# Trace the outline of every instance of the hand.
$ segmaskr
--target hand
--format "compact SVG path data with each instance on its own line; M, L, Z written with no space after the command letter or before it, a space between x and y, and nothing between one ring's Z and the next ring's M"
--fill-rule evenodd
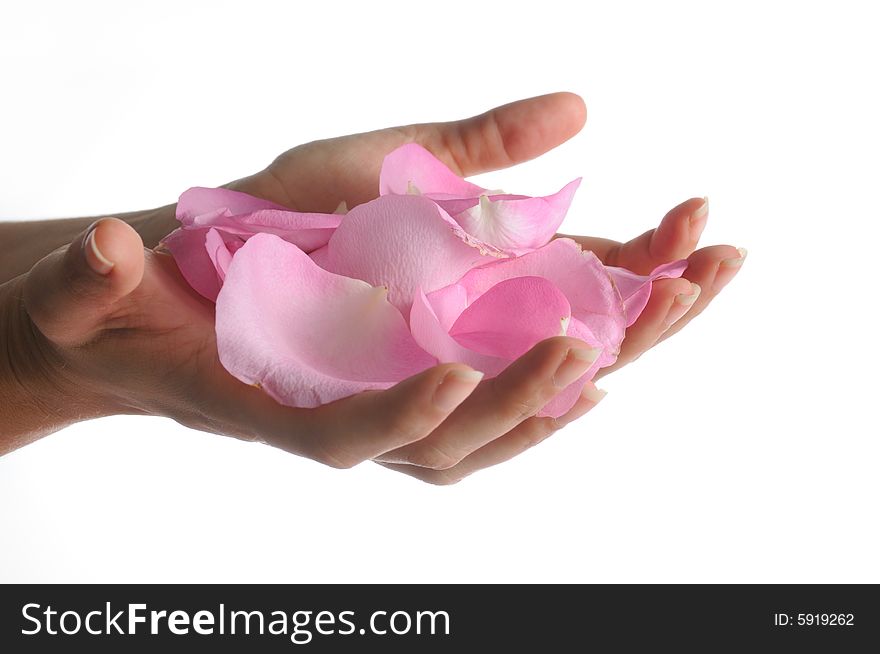
M258 389L235 380L220 366L214 338L213 305L191 291L169 256L145 250L137 233L123 221L104 218L67 247L44 258L24 277L19 277L7 308L15 312L13 341L28 347L17 347L13 370L27 370L28 397L46 404L47 412L71 420L120 413L138 413L167 416L193 428L267 443L342 469L369 459L435 483L451 483L478 469L512 457L590 409L601 397L590 384L570 412L559 419L531 417L551 398L588 368L595 353L581 350L584 343L564 336L540 343L497 378L479 383L480 374L458 363L436 366L386 391L368 392L313 409L282 407Z
M313 142L293 148L277 158L266 170L228 186L301 211L332 212L342 201L351 207L377 197L379 172L383 156L404 143L419 142L460 176L469 176L515 165L543 154L577 134L586 122L586 108L580 96L569 93L557 93L512 103L463 121L411 125ZM596 237L569 236L597 254L608 265L624 267L644 275L660 264L687 257L689 264L683 278L661 280L655 284L651 299L638 321L628 329L617 364L600 371L599 378L631 362L660 341L678 332L705 308L738 271L746 253L726 244L694 250L708 218L708 204L701 198L693 198L672 209L657 227L624 244Z
M20 332L31 334L30 360L20 368L39 370L32 392L56 398L54 412L75 411L70 420L112 413L144 413L167 416L194 428L268 443L336 467L347 467L368 459L431 483L449 483L518 454L592 408L603 395L590 383L571 412L559 419L533 417L567 380L577 378L589 365L579 341L563 337L542 342L498 377L478 383L472 371L460 364L439 365L386 391L365 393L311 410L282 407L261 392L232 378L218 362L214 339L213 306L189 290L169 256L144 249L137 234L123 222L106 218L63 250L44 258L18 285L23 300ZM462 122L405 127L311 143L285 153L266 170L229 186L302 210L332 211L342 199L352 205L374 198L381 158L396 146L414 140L422 143L459 173L467 175L509 165L538 155L577 133L586 118L582 101L571 94L556 94L512 104ZM653 236L645 235L626 245L595 239L579 239L607 261L642 271L655 260L692 251L695 240L681 231L694 206L686 203L670 214ZM639 321L628 331L622 361L629 361L655 341L676 295L692 289L687 281L666 280ZM719 266L733 248L694 252L689 274L697 284L724 278ZM693 315L708 302L702 298L688 312Z

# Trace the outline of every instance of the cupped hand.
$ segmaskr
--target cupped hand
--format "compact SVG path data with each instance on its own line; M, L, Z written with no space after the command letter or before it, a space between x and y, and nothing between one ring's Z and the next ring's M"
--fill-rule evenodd
M192 292L169 256L144 249L137 233L123 221L103 218L68 247L43 258L23 280L24 329L35 336L29 365L39 365L45 373L44 390L64 397L65 410L77 412L80 418L119 413L138 413L167 416L196 429L267 443L335 467L347 468L369 459L434 483L452 483L473 472L512 457L590 409L602 396L589 384L574 407L560 419L533 417L559 391L585 372L598 353L575 339L559 337L538 344L500 376L480 382L481 374L461 364L441 364L385 390L364 393L313 409L282 407L260 390L232 378L220 364L215 343L213 305Z
M333 212L343 201L349 208L377 197L379 172L384 156L399 146L413 141L425 147L460 176L470 176L511 166L539 156L576 135L585 124L587 112L583 100L575 94L562 92L514 102L465 120L410 125L312 142L287 150L262 172L228 186L301 211ZM594 252L606 265L619 266L645 275L658 265L686 257L689 265L682 278L656 281L650 301L637 322L628 328L617 363L600 371L597 379L631 362L660 341L678 332L704 309L734 277L745 257L745 251L726 244L695 249L708 217L708 201L704 198L691 198L673 209L652 229L624 244L597 237L568 236Z
M192 291L169 255L144 249L139 235L121 220L103 219L69 245L40 261L23 280L23 326L33 334L34 357L51 387L83 418L120 412L167 416L196 429L267 443L337 468L346 468L367 460L432 483L453 483L476 471L514 457L591 409L604 395L590 383L569 413L557 419L535 416L560 390L585 372L598 354L576 339L561 336L538 344L495 379L486 380L463 364L441 364L386 390L363 393L310 410L281 406L260 390L235 380L220 364L215 343L213 305ZM583 102L572 94L555 94L514 103L465 121L410 126L310 143L286 152L264 171L228 186L304 211L332 211L343 201L352 207L376 196L379 167L385 154L406 142L418 141L462 176L512 165L545 152L578 132L586 119ZM576 238L608 263L645 273L659 263L687 256L690 263L685 278L660 281L639 321L628 329L618 366L631 361L665 335L673 333L704 307L734 274L740 261L738 250L724 245L693 251L705 217L701 200L693 199L671 211L658 228L624 244L593 238ZM704 290L694 302L692 281Z

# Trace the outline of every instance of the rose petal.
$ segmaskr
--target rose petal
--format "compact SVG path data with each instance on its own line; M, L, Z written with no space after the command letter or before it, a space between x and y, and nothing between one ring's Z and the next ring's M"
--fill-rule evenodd
M570 307L564 295L547 280L536 277L519 277L500 282L475 301L457 317L451 331L441 324L433 304L423 292L418 293L412 307L410 318L410 327L414 337L421 347L442 362L462 362L485 373L488 378L496 376L515 359L525 353L541 340L564 334L570 318ZM445 294L441 292L432 294L432 298L448 299L459 294Z
M644 309L649 299L653 281L663 278L676 278L681 276L687 267L687 260L680 260L658 266L648 275L638 275L624 268L606 266L607 271L613 280L624 302L627 327L633 324Z
M553 237L565 216L581 180L577 178L558 192L547 197L531 197L500 195L481 195L479 199L457 200L434 199L445 210L470 234L501 249L521 254L544 245Z
M292 406L313 407L368 389L383 389L434 364L436 360L417 346L398 310L386 301L384 289L372 287L367 283L326 272L298 248L273 235L259 234L249 239L233 258L217 300L216 315L217 344L221 362L230 373L245 383L258 384L279 402Z
M225 215L240 215L266 209L286 210L284 207L247 194L222 188L192 187L180 195L176 209L176 217L183 225L191 225L196 218L207 214L218 213Z
M499 261L471 270L458 283L466 289L468 304L500 282L514 277L535 276L546 278L563 293L570 304L572 317L584 323L604 349L599 361L602 366L610 365L616 358L625 331L626 323L623 303L601 261L591 252L582 250L578 244L570 239L556 239L539 249L516 258Z
M337 214L307 213L293 211L243 193L226 190L195 187L183 193L178 201L177 218L185 228L200 228L213 227L246 239L255 233L271 233L279 236L308 252L326 245L333 232L341 222L344 216Z
M211 260L221 284L225 278L227 270L232 260L232 253L226 242L221 234L217 229L210 228L205 236L205 247ZM240 239L237 239L241 243Z
M319 266L327 270L327 256L328 248L326 245L309 253L310 258Z
M522 355L540 341L550 337L564 335L571 316L571 308L565 296L546 278L526 276L504 280L494 286L468 306L455 322L449 333L460 344L479 353L512 360Z
M510 360L481 354L467 348L456 341L449 333L447 328L443 327L424 293L419 290L414 298L410 315L410 327L413 337L420 347L443 363L461 362L481 371L488 377L494 377L510 364Z
M192 220L192 227L214 227L246 239L256 233L268 233L277 235L308 253L326 245L335 230L342 221L343 216L336 214L304 213L266 209L243 215L223 215L216 213L198 216Z
M230 255L246 240L256 233L272 233L308 252L324 247L344 217L340 215L294 212L267 201L231 190L194 187L181 194L177 207L177 217L183 227L162 240L163 244L173 255L182 273L193 288L208 299L215 300L223 279L228 260L219 248L220 241L224 242ZM211 229L217 230L210 243L206 241Z
M411 143L399 147L385 157L380 172L380 195L404 195L414 192L425 194L445 194L461 197L477 197L486 192L483 188L464 180L453 172L427 150L418 144Z
M216 300L221 284L215 265L208 253L206 246L206 238L208 229L188 229L178 228L163 239L162 244L172 255L182 275L193 289L206 298L212 301Z
M473 267L506 255L465 233L449 216L432 201L422 196L404 195L387 195L353 208L330 239L324 263L327 270L389 288L389 300L407 316L417 290L421 288L427 293L455 282Z
M430 305L438 320L445 330L449 331L455 322L468 305L467 291L464 287L456 283L435 291L430 294Z

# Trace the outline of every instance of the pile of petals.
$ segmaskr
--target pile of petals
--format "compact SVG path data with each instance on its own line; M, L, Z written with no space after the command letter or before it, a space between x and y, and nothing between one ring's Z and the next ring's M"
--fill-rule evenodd
M586 382L616 358L627 326L633 323L648 302L653 279L680 276L687 265L684 261L663 265L646 277L606 265L569 238L552 239L567 211L580 181L575 180L550 197L532 197L489 191L460 178L422 147L409 143L390 153L382 164L378 199L354 207L346 214L302 213L228 189L192 188L181 195L176 212L181 226L163 241L192 288L215 303L218 356L226 369L242 382L260 386L280 404L312 408L367 389L384 389L439 362L462 362L493 377L544 338L571 335L603 351L593 366L540 412L558 417L573 405Z

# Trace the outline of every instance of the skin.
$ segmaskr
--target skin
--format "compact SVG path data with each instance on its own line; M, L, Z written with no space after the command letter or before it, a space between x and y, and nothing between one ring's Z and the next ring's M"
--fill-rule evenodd
M154 246L176 226L173 205L119 217L0 224L0 241L5 247L0 273L0 331L5 341L0 357L0 455L75 422L113 414L166 415L191 428L262 442L340 469L368 460L430 483L447 484L518 455L593 408L603 394L590 383L569 414L557 419L534 416L546 402L590 365L584 342L562 336L541 342L494 379L484 380L463 364L442 364L382 391L367 392L310 410L280 406L258 389L238 382L218 362L213 323L213 305L188 288L170 256ZM284 153L262 171L227 186L303 211L332 212L343 200L351 207L376 197L379 168L385 154L406 142L419 142L463 177L502 168L536 157L574 136L585 125L586 109L578 95L558 93L512 103L462 121L413 125L307 143ZM656 228L626 243L588 237L573 237L607 263L646 273L658 264L685 257L690 263L684 278L657 282L647 308L626 334L618 363L600 373L604 375L632 361L662 339L679 331L704 309L737 272L743 258L734 246L719 245L695 249L705 221L704 199L692 198L671 210Z

